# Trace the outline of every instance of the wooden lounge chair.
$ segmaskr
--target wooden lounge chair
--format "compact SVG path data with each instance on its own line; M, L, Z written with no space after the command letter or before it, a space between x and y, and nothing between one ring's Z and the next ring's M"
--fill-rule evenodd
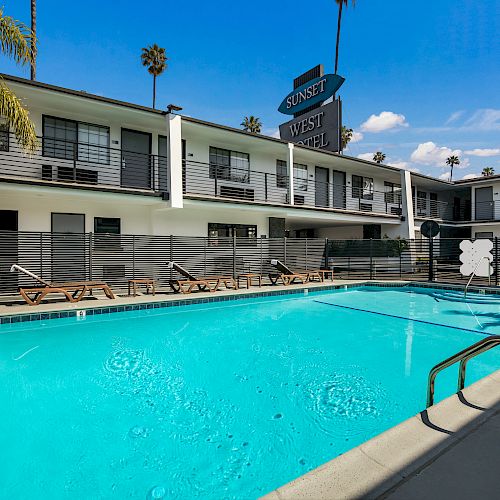
M96 289L101 289L109 299L114 299L115 297L110 287L103 281L84 281L60 283L52 283L47 281L35 274L16 264L13 264L10 270L12 272L18 271L30 277L39 283L41 286L33 287L19 287L19 293L29 305L39 305L44 298L48 295L58 293L63 295L67 301L74 303L79 302L83 298L86 293Z
M269 273L269 279L273 285L277 284L279 280L285 285L289 285L294 283L298 281L304 284L308 282L312 278L319 277L319 274L314 272L306 272L298 273L294 272L283 263L279 260L273 258L270 262L278 271L278 273Z
M174 270L179 274L185 278L169 280L169 285L175 293L189 294L196 288L201 291L207 291L216 292L223 283L226 288L232 288L237 289L238 287L236 280L230 276L216 276L198 277L192 274L186 269L173 261L167 263L168 268Z

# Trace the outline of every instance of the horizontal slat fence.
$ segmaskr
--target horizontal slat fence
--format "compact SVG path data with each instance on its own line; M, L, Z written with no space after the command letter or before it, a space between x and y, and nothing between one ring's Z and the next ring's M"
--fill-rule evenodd
M24 274L10 272L11 264L18 264L48 281L56 283L85 280L104 280L119 292L126 291L129 279L150 277L156 279L160 287L167 287L170 279L180 277L167 268L167 262L173 260L190 271L194 275L203 276L220 275L235 276L245 273L267 274L276 270L270 263L271 259L280 259L294 271L302 271L328 267L333 268L337 279L435 281L465 284L468 278L460 274L460 239L433 240L432 249L429 240L384 239L380 240L348 240L277 238L220 238L169 236L114 235L88 233L82 234L2 231L0 235L0 295L16 295L19 286L35 286L36 282ZM493 242L494 268L492 283L498 285L499 242L495 237ZM488 284L488 278L474 277L474 284Z

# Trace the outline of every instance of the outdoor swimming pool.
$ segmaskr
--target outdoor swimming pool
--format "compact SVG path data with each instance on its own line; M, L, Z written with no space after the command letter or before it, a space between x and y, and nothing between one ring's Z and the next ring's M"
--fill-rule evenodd
M470 294L465 304L459 292L418 288L357 287L353 289L116 313L104 315L0 325L0 442L1 498L30 498L256 498L331 459L424 409L427 375L432 365L489 334L500 333L500 296ZM496 349L469 362L467 384L500 368L500 350ZM452 368L437 376L437 400L455 392L457 370Z

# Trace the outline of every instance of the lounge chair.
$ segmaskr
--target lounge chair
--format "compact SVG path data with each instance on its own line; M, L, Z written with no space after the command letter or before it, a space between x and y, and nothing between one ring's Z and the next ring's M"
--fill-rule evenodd
M291 269L279 260L273 258L270 262L278 271L278 273L269 273L269 279L273 285L277 284L279 280L285 285L289 285L299 281L304 284L314 279L317 279L321 281L321 275L316 271L293 272Z
M101 289L109 299L114 299L115 297L110 287L103 281L84 281L60 283L52 283L45 280L39 276L16 264L13 264L10 269L11 272L20 272L30 277L34 280L38 282L41 286L33 287L20 287L19 292L25 301L30 305L39 305L42 300L49 294L59 293L65 296L66 300L73 303L80 302L86 293L97 289Z
M167 263L168 268L174 270L185 279L175 279L169 280L169 285L175 293L189 294L196 288L201 291L207 291L216 292L223 283L226 288L233 288L237 290L238 286L235 279L230 276L219 276L197 277L175 262L173 261Z

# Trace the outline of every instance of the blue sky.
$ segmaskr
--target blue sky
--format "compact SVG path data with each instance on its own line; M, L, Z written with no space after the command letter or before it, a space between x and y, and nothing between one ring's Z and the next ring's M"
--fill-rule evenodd
M321 62L328 73L333 71L337 9L332 0L274 2L259 0L245 3L226 0L207 2L150 1L142 4L125 0L114 2L88 0L84 3L38 0L38 33L39 39L38 80L150 106L152 80L140 63L140 48L155 42L164 46L170 59L168 70L158 80L158 107L165 108L168 103L180 104L187 115L238 127L244 115L254 114L262 119L265 133L271 135L287 117L276 112L281 100L290 91L293 77ZM436 176L448 173L443 161L452 152L460 156L463 168L456 170L455 178L480 173L483 167L492 166L500 174L500 8L497 0L440 0L433 2L413 2L397 0L358 0L354 9L350 7L345 12L342 33L339 73L347 79L340 92L344 105L344 123L355 129L358 140L350 145L347 154L369 156L378 149L387 155L387 162ZM5 2L5 13L29 23L29 0ZM29 73L2 58L0 71L26 77Z

